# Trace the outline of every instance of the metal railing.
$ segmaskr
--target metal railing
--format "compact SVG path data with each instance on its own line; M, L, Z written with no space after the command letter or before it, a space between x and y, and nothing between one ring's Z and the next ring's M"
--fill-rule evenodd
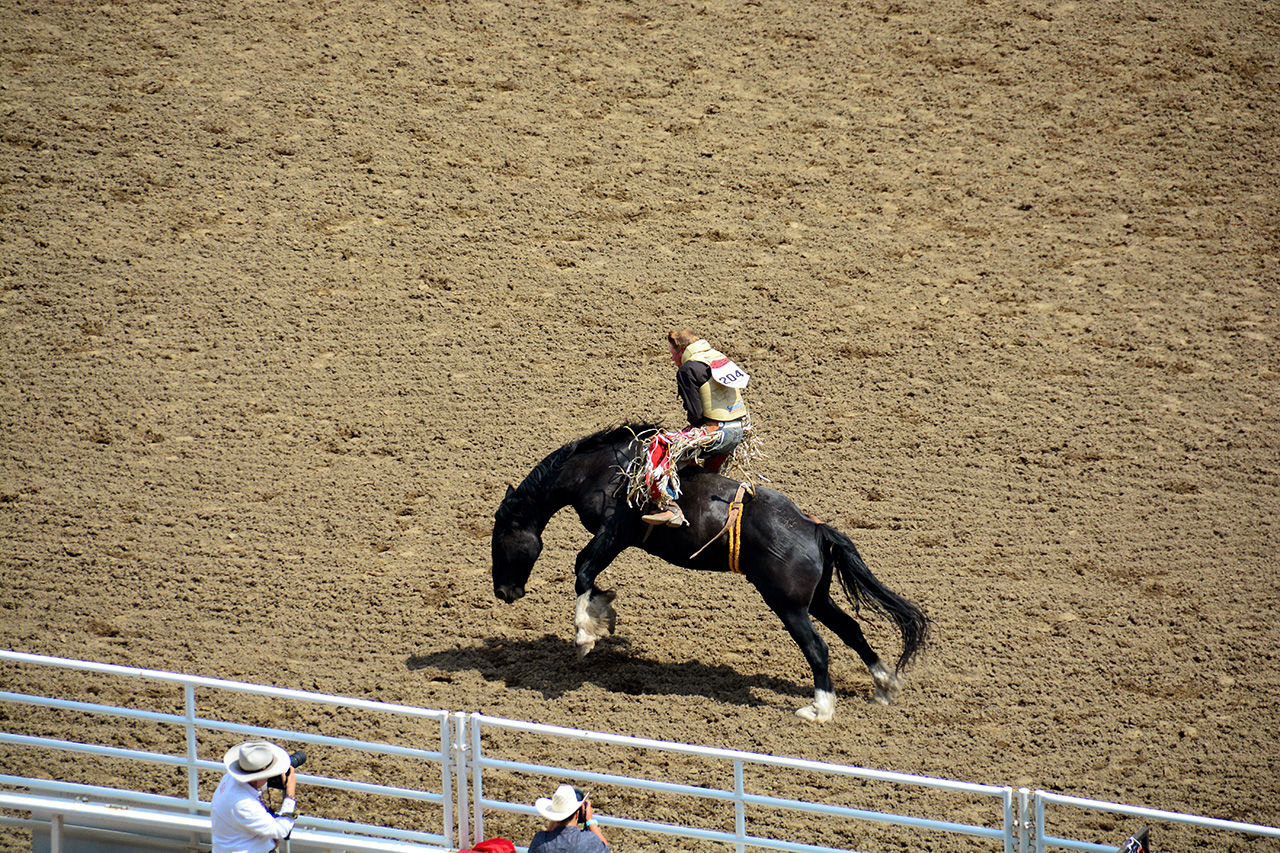
M1047 832L1046 811L1049 806L1065 806L1092 812L1133 817L1154 823L1159 822L1189 826L1260 838L1280 839L1280 828L1185 814L1143 807L1120 804L1053 793L1041 790L1032 792L1022 789L1020 795L1034 813L1032 821L1035 830L1030 853L1043 853L1051 849L1081 850L1091 853L1115 853L1116 847L1052 836Z
M194 814L208 814L209 804L199 799L200 772L223 774L226 770L220 762L198 757L201 733L227 733L249 738L281 740L411 759L439 768L440 788L432 790L397 787L298 773L299 784L360 794L396 798L434 805L440 809L442 832L413 831L302 815L296 824L301 828L367 837L387 838L441 847L450 846L454 833L455 799L453 790L455 773L449 739L448 712L225 680L0 650L0 661L60 668L176 686L182 690L184 713L179 714L12 692L0 691L1 703L177 727L184 733L185 753L180 755L0 731L0 743L31 749L100 757L186 769L186 798L6 774L0 776L0 784L67 797L93 797ZM378 741L333 736L297 730L243 724L202 715L197 702L197 689L218 694L233 693L353 710L372 715L425 720L436 728L439 748L434 750Z
M72 843L72 834L96 836L107 834L112 838L147 836L146 847L187 851L202 846L200 840L210 838L211 817L89 803L68 799L7 793L0 791L0 808L26 812L47 817L18 822L38 831L47 825L50 853L63 853ZM451 853L451 848L427 847L417 844L357 836L343 833L328 833L297 829L291 836L285 848L289 853Z
M749 834L747 817L748 807L849 819L989 839L1009 853L1014 851L1014 788L974 784L819 762L507 720L472 713L467 716L474 821L478 835L483 835L485 809L538 816L527 803L512 803L484 797L484 771L491 770L598 785L678 796L704 804L718 805L730 811L732 831L597 815L602 825L732 845L736 853L749 849L825 853L843 853L847 850ZM849 778L965 794L993 801L993 825L985 826L922 818L748 792L745 773L750 767ZM586 771L579 768L491 758L483 740L487 731L517 731L573 745L560 754L581 754L580 745L609 745L658 753L692 756L728 767L733 788L715 788L705 784L693 785ZM706 809L684 809L704 814Z
M199 758L202 735L232 734L393 756L429 768L440 784L427 790L300 774L300 784L428 805L438 812L439 833L305 816L299 819L295 838L314 849L389 850L456 848L485 837L486 818L539 818L524 792L530 786L544 791L548 779L634 792L637 797L662 796L706 808L680 808L680 814L699 814L699 824L598 815L602 826L717 845L736 851L773 850L794 853L847 853L851 848L805 843L768 833L772 815L781 811L839 819L849 835L868 825L926 831L988 843L1006 853L1041 853L1053 849L1111 853L1117 846L1056 836L1046 830L1047 809L1075 809L1193 826L1258 838L1280 839L1280 828L1202 817L1019 788L986 785L509 720L476 713L449 712L237 682L0 650L0 663L64 669L175 685L183 691L183 714L6 691L0 692L0 703L180 728L186 746L176 754L55 738L33 733L0 732L0 744L20 750L97 756L186 769L186 797L10 774L0 775L0 808L45 812L60 829L62 818L97 814L87 800L129 804L131 809L109 812L116 821L134 819L140 829L186 816L196 831L208 822L209 804L200 799L200 773L223 773L221 762ZM300 730L250 725L215 718L212 711L228 693L341 708L361 715L352 725L363 731L385 717L425 721L438 733L438 749ZM774 782L799 774L882 784L934 799L941 794L990 805L990 818L981 824L940 820L823 801L809 792L804 798L779 796ZM532 752L580 756L587 747L633 751L650 759L674 756L714 768L727 784L709 785L704 772L696 784L531 760L521 746ZM928 811L947 811L937 800L925 799ZM197 690L214 694L197 706ZM31 824L0 816L0 822Z

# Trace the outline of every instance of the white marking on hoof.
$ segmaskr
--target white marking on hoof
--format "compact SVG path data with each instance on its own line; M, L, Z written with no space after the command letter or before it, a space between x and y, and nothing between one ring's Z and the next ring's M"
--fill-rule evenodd
M795 715L807 720L821 722L829 721L834 718L835 700L835 694L824 690L816 690L814 703L796 710Z
M574 621L576 629L575 640L579 658L585 657L594 647L597 641L613 633L616 626L616 612L611 605L617 594L612 591L599 591L594 596L590 590L577 598Z
M875 687L872 699L876 702L883 705L889 705L894 703L901 692L902 684L896 673L889 671L880 661L870 668Z

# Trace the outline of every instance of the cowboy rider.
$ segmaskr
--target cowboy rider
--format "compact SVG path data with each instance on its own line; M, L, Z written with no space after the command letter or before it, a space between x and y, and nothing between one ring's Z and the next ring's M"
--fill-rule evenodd
M657 438L668 446L691 447L692 455L702 456L704 468L717 473L725 461L744 439L744 432L749 426L748 410L742 391L750 379L744 371L694 332L686 328L669 332L667 338L671 359L677 366L677 390L690 424L684 429L660 434ZM642 517L650 525L684 526L688 523L676 500L679 496L678 481L673 477L674 469L687 460L674 453L655 461L651 452L650 459L652 471L650 496L657 505L657 510Z

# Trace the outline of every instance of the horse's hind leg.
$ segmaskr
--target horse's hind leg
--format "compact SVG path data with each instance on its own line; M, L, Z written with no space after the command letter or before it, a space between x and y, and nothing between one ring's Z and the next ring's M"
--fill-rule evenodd
M813 704L795 710L796 715L807 720L823 722L831 720L834 716L836 696L829 672L829 654L827 645L813 624L803 606L788 607L769 602L771 607L780 618L806 658L814 674L815 694Z
M901 682L896 673L886 667L868 643L858 622L842 610L825 591L819 591L810 606L811 614L834 632L848 645L855 650L868 668L875 684L873 699L880 704L889 705L895 701L901 690Z

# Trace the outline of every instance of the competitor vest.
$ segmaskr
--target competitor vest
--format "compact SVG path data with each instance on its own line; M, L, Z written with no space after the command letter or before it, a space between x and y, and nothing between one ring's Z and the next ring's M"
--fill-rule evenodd
M713 372L713 377L698 388L705 419L720 421L739 420L747 415L747 407L740 388L746 387L747 375L739 369L735 371L742 378L732 380L739 388L724 384L715 377L723 374L724 367L736 368L732 361L722 353L713 349L705 340L697 340L683 351L682 361L695 361L706 364Z

